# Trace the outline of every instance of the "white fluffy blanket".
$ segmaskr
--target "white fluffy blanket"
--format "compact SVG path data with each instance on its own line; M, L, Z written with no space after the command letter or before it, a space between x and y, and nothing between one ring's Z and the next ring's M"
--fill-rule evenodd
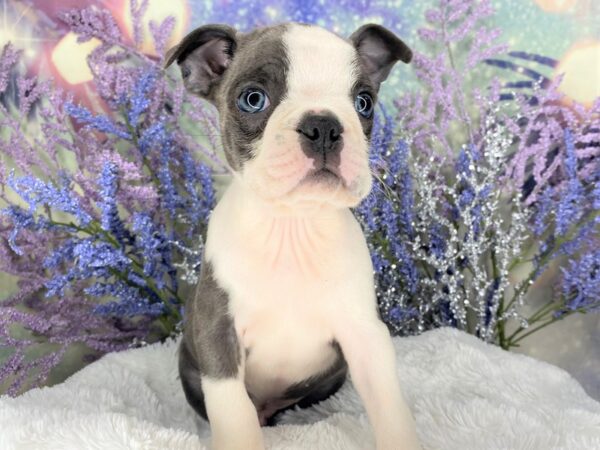
M488 449L574 449L600 449L600 404L590 398L569 374L553 366L521 355L509 353L453 329L439 329L413 338L395 339L404 393L416 418L419 434L425 449L483 450ZM209 441L207 424L197 420L184 398L177 375L176 342L171 342L106 356L77 373L61 385L33 390L15 399L0 397L0 450L20 449L206 449ZM268 449L318 449L363 450L373 448L373 440L363 408L349 380L335 396L310 409L286 413L283 425L263 429Z

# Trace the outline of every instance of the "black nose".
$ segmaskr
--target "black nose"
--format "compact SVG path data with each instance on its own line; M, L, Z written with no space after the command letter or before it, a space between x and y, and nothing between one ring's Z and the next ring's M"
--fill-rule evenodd
M311 114L305 116L300 122L296 130L300 135L301 144L306 154L312 157L318 155L325 155L332 152L338 152L341 147L343 128L338 119L332 114L323 114L317 115Z

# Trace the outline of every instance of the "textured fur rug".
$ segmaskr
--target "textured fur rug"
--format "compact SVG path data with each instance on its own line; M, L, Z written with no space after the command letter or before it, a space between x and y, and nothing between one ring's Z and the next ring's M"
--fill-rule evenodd
M413 338L395 339L404 393L414 414L424 448L465 450L506 449L548 450L553 449L600 449L600 403L591 399L568 373L548 364L485 344L473 337L453 329L438 329ZM196 419L186 402L177 377L176 342L171 342L106 356L77 373L62 384L49 388L35 389L15 399L0 396L0 450L20 449L205 449L209 441L209 431L206 423ZM268 449L318 449L363 450L373 448L373 440L365 413L349 380L335 396L310 409L285 413L282 425L263 429Z

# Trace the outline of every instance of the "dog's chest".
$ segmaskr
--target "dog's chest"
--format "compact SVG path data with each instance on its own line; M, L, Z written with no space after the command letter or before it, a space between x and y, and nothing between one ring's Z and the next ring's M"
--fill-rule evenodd
M333 278L337 270L334 266L323 271L317 255L307 255L309 245L300 238L295 242L288 234L286 242L278 242L277 230L271 237L271 243L267 243L262 255L239 247L230 250L226 275L229 287L229 310L234 320L237 334L246 353L245 368L245 379L248 390L258 402L282 396L287 387L323 372L332 365L338 356L332 344L331 308L343 293L343 280Z
M283 221L275 224L262 236L230 235L226 237L217 232L211 235L213 245L220 239L220 244L211 256L217 282L228 292L229 302L228 309L233 318L238 338L245 352L245 380L249 392L257 404L284 397L287 388L324 372L332 366L340 356L335 347L331 321L336 308L353 286L353 275L348 273L353 255L338 242L321 240L320 235L305 224L293 221Z
M234 303L232 310L237 332L246 353L245 366L245 381L248 390L259 403L270 399L284 397L287 388L323 372L333 364L337 355L332 344L333 337L326 319L318 309L302 303L299 298L283 297L279 299L270 299L261 305L249 305L242 300Z
M215 282L227 293L229 313L233 319L238 339L245 353L244 364L245 381L250 395L258 406L289 398L289 387L297 397L302 396L300 386L322 386L327 375L338 380L344 372L340 370L341 353L334 336L339 311L366 303L374 308L372 268L364 237L350 210L337 211L307 219L263 215L260 210L250 214L243 190L234 183L228 189L212 214L209 226L205 256L213 265Z

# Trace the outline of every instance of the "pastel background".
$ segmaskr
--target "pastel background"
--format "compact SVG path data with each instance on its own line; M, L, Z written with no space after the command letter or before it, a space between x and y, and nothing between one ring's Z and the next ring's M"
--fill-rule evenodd
M554 73L546 69L547 77L565 73L561 89L568 97L586 105L600 95L600 0L497 0L493 2L497 12L494 25L502 28L504 41L514 50L521 50L554 58L560 62ZM381 23L392 29L408 43L418 48L420 42L415 31L424 24L423 14L434 2L429 0L416 1L402 0L383 2L285 2L155 0L150 2L146 18L158 20L172 14L176 19L175 32L170 44L174 44L188 31L201 24L226 21L244 31L254 24L269 24L291 16L300 21L315 21L346 37L360 25L369 21ZM61 22L55 19L56 13L66 8L99 4L110 9L121 28L132 35L129 0L100 1L50 0L25 1L0 0L0 46L9 40L24 51L28 72L43 74L65 89L75 93L76 100L91 108L101 109L90 81L91 75L86 64L86 55L98 44L93 40L80 45ZM600 317L596 315L576 315L533 335L517 350L563 367L580 381L591 396L600 399ZM393 98L395 92L412 87L416 81L409 71L396 71L381 95L383 101ZM548 273L536 283L534 297L543 300L552 291L552 273ZM0 273L0 300L15 292L13 280ZM53 380L58 382L74 370L68 363L53 373ZM67 356L75 364L79 364L78 351L75 347ZM146 51L151 58L153 49L148 34ZM482 74L473 74L473 83Z

